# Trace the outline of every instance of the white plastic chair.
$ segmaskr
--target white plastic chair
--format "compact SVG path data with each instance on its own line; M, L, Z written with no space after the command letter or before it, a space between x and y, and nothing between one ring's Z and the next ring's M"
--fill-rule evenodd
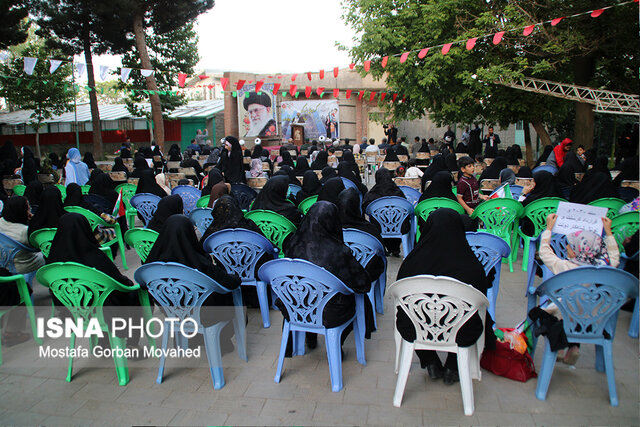
M474 404L472 379L481 380L480 357L484 347L484 332L472 347L459 347L456 342L456 337L460 328L477 312L484 324L489 301L482 293L470 286L450 277L426 275L420 275L399 280L391 285L388 290L394 298L396 310L402 310L407 314L416 330L416 339L413 343L403 340L400 334L396 333L396 370L398 377L392 405L400 408L411 364L414 350L430 350L457 353L459 375L465 416L474 414Z

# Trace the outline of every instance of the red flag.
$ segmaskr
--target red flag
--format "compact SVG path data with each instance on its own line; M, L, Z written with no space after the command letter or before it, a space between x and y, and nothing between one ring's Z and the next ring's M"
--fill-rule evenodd
M291 78L292 81L295 81L297 77L298 74L293 74Z
M382 59L381 64L382 68L385 68L387 64L388 60L388 56L384 56Z
M319 87L316 89L316 93L319 97L323 93L325 88L323 87Z
M333 72L334 78L337 78L339 73L339 69L338 67L334 67Z
M249 80L248 83L248 84L252 84L253 82L253 80Z
M324 70L321 70L320 69L319 74L320 79L324 79Z
M281 83L275 83L274 86L273 91L273 95L277 95L279 90L281 86Z
M384 101L384 100L386 96L386 92L382 92L380 95L380 100L381 102Z
M361 101L364 95L365 91L361 90L360 92L359 90L358 100Z
M369 102L372 102L374 99L376 95L376 92L371 92L369 99Z
M447 43L442 47L441 52L444 55L446 55L449 51L452 45L452 43Z
M281 75L277 75L278 80L279 79L282 79L284 77Z
M466 45L466 49L468 50L472 50L476 44L477 38L471 38L467 40Z
M178 79L179 87L184 87L186 81L187 75L188 74L182 73L178 73ZM224 78L220 80L222 81L221 82L225 79ZM224 84L223 86L223 91L224 89ZM226 80L227 80L228 83L228 77Z
M207 78L208 76L205 74L201 75L198 76L200 80L203 80Z
M214 85L210 85L212 84L208 85L207 84L207 88L212 89L214 88Z
M307 72L307 76L309 81L312 79L311 74L311 72Z
M350 63L349 66L350 69L353 70L355 66L355 63Z
M593 18L596 18L600 16L604 11L604 9L595 9L597 10L593 10L590 16Z
M523 35L526 36L530 35L533 31L535 28L535 23L534 25L530 25L524 28Z
M395 102L398 95L397 93L394 93L392 98L392 102Z
M500 43L505 32L504 31L500 31L502 32L495 33L493 39L493 44L496 45Z
M341 91L337 88L334 88L333 91L333 96L336 98L340 97L339 96L339 92Z
M294 96L297 90L297 85L292 85L294 84L290 85L289 95Z
M306 86L305 89L305 95L308 99L309 98L311 94L312 88L311 86Z
M552 20L551 21L551 26L555 26L559 24L562 20L563 19L565 18L563 17L559 17L561 18L556 18Z
M350 98L352 91L351 89L350 89L346 91L346 99L350 99Z
M222 79L221 77L221 85L223 90L226 90L226 88L229 82L229 78L227 78L223 77Z
M240 90L244 85L246 81L247 80L238 80L238 81L236 85L237 90Z
M371 61L369 60L364 62L364 69L367 73L370 69Z
M259 92L264 84L264 79L256 83L255 90L255 92Z
M424 48L419 52L418 57L419 59L423 59L427 54L429 50L429 48Z
M406 99L406 95L405 97L404 95L401 101L403 103L405 103Z
M400 59L400 63L402 63L406 62L407 59L410 53L411 52L405 52L401 55Z

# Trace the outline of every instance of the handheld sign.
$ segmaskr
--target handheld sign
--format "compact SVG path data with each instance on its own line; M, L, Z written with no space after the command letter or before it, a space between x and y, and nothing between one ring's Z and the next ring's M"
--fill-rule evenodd
M603 231L602 217L605 217L608 209L605 207L599 207L588 205L565 202L560 202L556 213L557 219L552 232L567 235L579 230L590 231L596 234L601 235Z

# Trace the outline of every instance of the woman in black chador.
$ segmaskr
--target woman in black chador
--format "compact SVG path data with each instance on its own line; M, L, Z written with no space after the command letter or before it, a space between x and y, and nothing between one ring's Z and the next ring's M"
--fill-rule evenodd
M251 210L257 210L259 209L272 211L281 215L290 220L297 228L300 224L301 220L301 214L293 203L287 199L289 180L288 176L279 175L281 176L275 176L269 179L254 201Z

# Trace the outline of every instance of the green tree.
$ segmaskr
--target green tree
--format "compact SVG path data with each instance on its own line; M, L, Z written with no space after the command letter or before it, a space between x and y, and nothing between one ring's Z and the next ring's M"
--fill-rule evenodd
M4 97L12 109L29 109L33 110L28 124L36 130L36 144L37 156L41 157L39 141L40 130L45 120L73 109L75 94L71 81L71 68L69 64L61 65L55 73L49 74L49 63L45 60L38 60L33 75L29 76L24 73L24 64L23 57L49 58L59 56L59 52L46 48L41 40L35 40L28 43L21 49L16 49L16 53L7 62L0 64L0 74L5 77L0 80L0 96Z
M28 10L24 0L4 0L0 2L0 21L2 24L0 27L0 49L5 49L10 46L16 45L22 43L27 39L29 26L27 18L28 14Z
M171 94L171 88L175 86L178 73L193 74L195 66L199 59L197 47L198 38L195 32L193 23L189 23L184 26L175 30L163 34L147 33L147 44L150 54L150 60L154 70L160 70L155 77L162 109L164 115L186 102L186 97ZM126 101L128 108L133 115L143 115L152 118L147 110L141 108L136 104L144 101L148 95L138 89L145 86L145 78L137 71L132 73L126 83L118 79L118 87L126 92ZM131 51L126 53L122 59L123 67L136 68L141 68L138 50L135 48Z

